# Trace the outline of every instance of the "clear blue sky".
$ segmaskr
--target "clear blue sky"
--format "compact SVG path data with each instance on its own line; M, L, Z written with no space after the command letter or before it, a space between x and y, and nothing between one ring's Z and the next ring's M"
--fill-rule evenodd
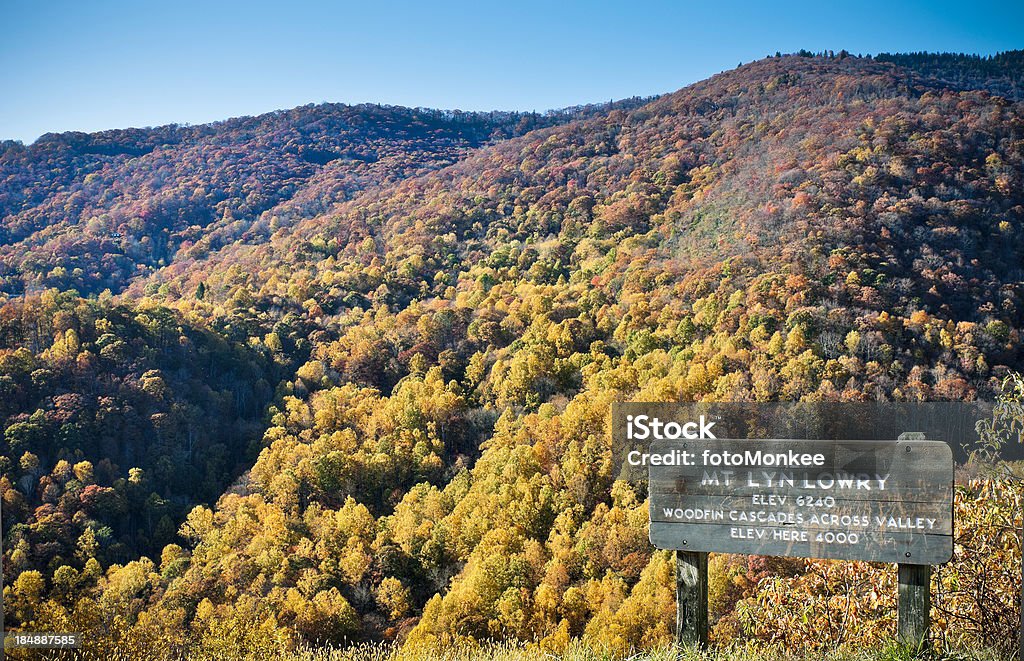
M1024 46L1024 1L914 1L792 2L778 1L628 2L560 0L457 1L282 2L107 1L0 0L0 137L30 142L44 132L204 122L318 102L373 102L470 110L508 109L537 110L671 91L715 73L778 51L841 49L863 53L922 50L990 53Z

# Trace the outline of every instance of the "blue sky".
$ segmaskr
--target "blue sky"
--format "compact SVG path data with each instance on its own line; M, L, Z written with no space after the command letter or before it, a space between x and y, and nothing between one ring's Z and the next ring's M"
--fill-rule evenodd
M669 91L776 51L840 49L864 53L926 50L988 53L1024 47L1024 2L877 2L768 2L619 2L570 0L479 2L324 2L197 2L0 0L0 137L30 142L44 132L204 122L320 102L373 102L470 110L511 109L538 110Z

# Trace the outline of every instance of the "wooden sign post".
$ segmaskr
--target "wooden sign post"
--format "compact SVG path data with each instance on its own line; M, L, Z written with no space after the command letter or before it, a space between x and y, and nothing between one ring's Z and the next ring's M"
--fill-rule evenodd
M930 622L930 591L931 565L898 563L898 604L897 635L901 643L915 649L921 649L926 644ZM905 432L899 436L899 441L925 441L925 434L918 432ZM949 483L952 487L952 478Z
M677 644L704 647L708 644L708 553L684 551L676 551L676 574L677 620L675 637Z
M901 643L917 649L922 648L926 642L930 623L930 587L931 565L898 564L898 566L898 637Z
M707 554L713 552L890 562L899 564L899 639L910 646L921 647L927 640L931 565L945 563L951 558L953 543L953 457L948 444L906 435L897 441L771 440L734 440L720 439L653 441L648 452L631 451L628 461L649 467L650 539L656 547L677 551L677 642L689 645L705 645L708 639Z

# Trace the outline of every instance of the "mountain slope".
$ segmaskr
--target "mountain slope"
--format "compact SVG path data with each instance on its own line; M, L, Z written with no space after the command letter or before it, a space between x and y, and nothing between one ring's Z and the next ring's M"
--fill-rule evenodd
M162 265L204 256L234 241L260 241L268 232L323 212L362 189L392 182L422 171L448 165L484 142L601 111L598 106L572 108L543 115L498 112L470 113L332 104L307 107L202 126L117 130L88 135L81 133L47 134L28 147L6 142L0 154L0 291L12 293L52 286L96 293L106 288L118 293L133 280ZM620 102L627 108L638 100Z
M24 571L42 568L49 573L63 565L84 569L90 558L106 566L156 554L176 539L177 525L194 506L213 501L250 465L263 430L263 414L284 371L271 352L226 339L209 328L185 321L168 308L116 305L109 300L85 301L72 294L48 291L38 297L24 297L0 305L0 420L3 426L2 491L5 540L4 570L12 580Z
M190 559L155 586L164 593L140 616L170 622L181 607L194 639L243 649L269 617L289 641L408 635L409 645L443 645L466 639L519 638L557 647L573 636L619 651L665 641L671 632L672 566L648 545L644 488L614 481L605 416L612 401L962 399L991 395L1006 369L1020 369L1024 144L1022 107L982 92L956 92L899 67L865 60L792 57L765 60L713 78L639 108L535 132L482 149L443 170L360 195L328 215L302 222L263 245L229 250L206 266L160 283L176 304L194 310L288 304L323 331L274 416L246 488L226 495L214 510L196 509L183 529L192 547ZM753 597L763 568L738 570ZM740 630L730 604L721 612L723 632ZM202 282L209 298L197 303L189 294Z
M441 296L460 272L510 241L542 242L563 235L557 247L560 273L568 277L572 264L565 260L582 240L650 234L657 259L687 269L730 256L801 264L816 251L856 248L873 261L874 279L950 310L956 304L979 300L1000 309L998 280L1016 280L1016 235L992 233L1000 222L1019 223L1018 107L978 93L952 93L903 69L853 58L826 60L795 57L766 60L714 78L636 110L546 130L483 150L442 172L366 193L329 214L306 220L262 245L231 249L204 264L158 273L153 283L166 287L172 297L190 295L202 281L215 298L223 299L242 289L279 300L308 301L327 317L365 304L384 285L387 303L401 307L422 295ZM778 243L790 252L778 255Z

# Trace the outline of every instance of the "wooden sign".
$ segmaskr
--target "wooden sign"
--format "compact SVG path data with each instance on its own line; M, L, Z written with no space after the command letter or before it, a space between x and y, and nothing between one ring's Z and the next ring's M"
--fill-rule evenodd
M689 551L844 559L913 564L943 564L951 558L953 547L953 455L946 442L920 440L876 441L765 440L708 439L653 441L648 451L632 450L627 461L649 468L650 538L655 547Z

